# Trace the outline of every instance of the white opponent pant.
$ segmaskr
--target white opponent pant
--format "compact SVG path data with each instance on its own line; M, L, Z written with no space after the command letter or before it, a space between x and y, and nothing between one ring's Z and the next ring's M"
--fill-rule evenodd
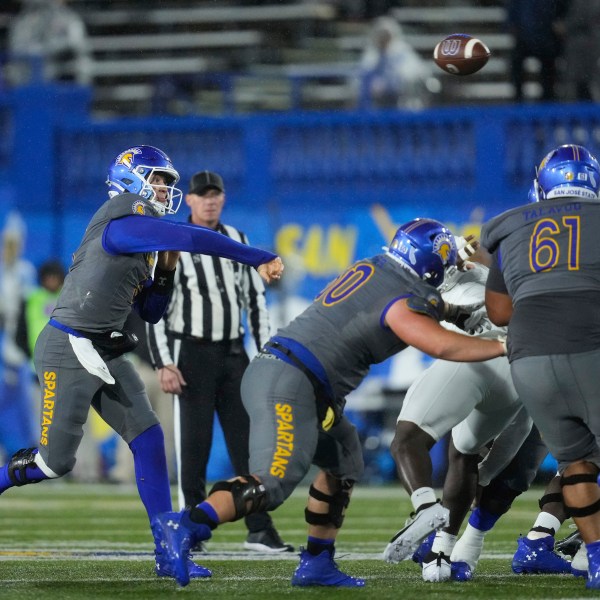
M500 357L485 362L461 363L437 360L416 379L407 392L398 420L413 422L437 441L450 431L456 449L463 454L475 454L512 422L522 406L512 382L508 358Z

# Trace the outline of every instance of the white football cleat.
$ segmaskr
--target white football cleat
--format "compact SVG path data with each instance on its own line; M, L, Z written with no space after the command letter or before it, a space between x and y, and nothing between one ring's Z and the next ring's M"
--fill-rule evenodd
M585 543L582 543L578 550L574 556L571 562L571 567L573 575L577 577L588 577L588 560L587 551Z
M408 519L404 528L397 532L395 536L391 539L384 551L383 556L386 561L393 564L398 563L412 556L421 543L429 534L446 526L449 521L449 510L441 505L439 501L434 504L426 508L420 510L412 517Z
M450 557L441 552L436 555L432 555L436 558L428 562L423 561L422 568L422 577L424 581L431 582L440 582L449 581L451 577L451 570Z

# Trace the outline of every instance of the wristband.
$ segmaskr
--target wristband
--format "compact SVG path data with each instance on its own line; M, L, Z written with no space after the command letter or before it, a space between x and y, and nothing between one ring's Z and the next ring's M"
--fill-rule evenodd
M174 285L175 269L171 271L156 267L153 280L152 291L164 295L169 294L172 290Z

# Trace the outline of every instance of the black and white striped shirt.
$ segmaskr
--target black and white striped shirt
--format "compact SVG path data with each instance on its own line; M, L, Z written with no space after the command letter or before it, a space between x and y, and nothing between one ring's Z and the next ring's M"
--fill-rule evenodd
M168 342L167 331L170 337L193 338L215 342L241 339L244 335L243 312L246 311L246 321L257 347L261 348L269 338L270 332L264 285L257 271L251 267L225 258L193 253L182 252L176 270L173 294L164 318L158 323L147 327L149 348L156 368L175 363ZM230 226L219 223L217 231L237 241L248 244L248 239L244 233Z

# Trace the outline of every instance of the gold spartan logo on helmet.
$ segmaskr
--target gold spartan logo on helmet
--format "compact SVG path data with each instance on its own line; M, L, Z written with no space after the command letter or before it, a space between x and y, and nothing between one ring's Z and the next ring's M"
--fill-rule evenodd
M573 181L575 177L574 173L569 171L565 173L565 180L568 181Z
M452 244L447 235L443 234L439 234L435 239L433 243L433 251L440 256L444 265L448 264L453 248Z
M129 168L131 166L133 159L133 153L129 151L127 151L120 155L117 159L116 164L122 164Z
M117 158L115 162L116 165L122 164L126 166L127 168L131 168L133 161L134 155L141 154L141 150L138 148L130 148L120 154Z

